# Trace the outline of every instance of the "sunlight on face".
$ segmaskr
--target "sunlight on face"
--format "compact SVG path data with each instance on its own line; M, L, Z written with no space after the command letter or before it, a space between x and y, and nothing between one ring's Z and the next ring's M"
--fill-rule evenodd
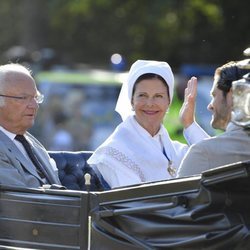
M208 106L208 110L212 112L211 126L216 129L218 129L225 130L227 125L229 122L231 118L232 102L232 98L230 93L228 93L226 97L223 95L223 91L217 88L217 83L215 78L214 83L211 92L211 101Z
M167 92L167 88L166 84L156 78L154 79L146 79L141 81L137 83L134 94L132 98L132 105L135 111L136 119L139 124L148 131L151 135L155 135L159 130L165 114L168 108L169 104L169 97Z
M28 129L33 126L36 115L38 109L38 105L35 99L31 98L29 102L23 100L11 98L5 98L5 105L0 108L0 115L1 115L0 119L2 126L11 132L18 134L18 133L22 134ZM28 96L35 97L37 94L37 89L33 78L22 73L13 73L8 79L8 84L4 91L4 95L15 96Z

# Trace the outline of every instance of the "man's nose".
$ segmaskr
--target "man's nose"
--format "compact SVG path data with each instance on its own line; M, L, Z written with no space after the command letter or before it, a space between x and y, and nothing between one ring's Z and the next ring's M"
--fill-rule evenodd
M34 108L38 108L39 106L39 105L36 100L35 98L31 98L29 101L28 106Z

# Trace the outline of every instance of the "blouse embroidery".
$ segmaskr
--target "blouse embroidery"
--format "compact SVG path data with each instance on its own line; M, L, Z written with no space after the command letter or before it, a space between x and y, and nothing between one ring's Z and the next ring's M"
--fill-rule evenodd
M146 179L143 173L140 168L134 161L130 159L125 155L118 150L112 147L103 147L99 149L98 148L98 153L103 153L110 156L116 160L120 162L128 168L135 172L140 178L143 183L144 181L145 183Z

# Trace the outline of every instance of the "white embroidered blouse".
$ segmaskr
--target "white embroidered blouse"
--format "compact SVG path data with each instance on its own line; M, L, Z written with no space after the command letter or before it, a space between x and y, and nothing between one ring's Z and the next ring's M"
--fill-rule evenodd
M197 123L194 123L184 130L184 135L189 145L174 141L171 140L167 131L162 124L158 133L153 137L142 127L137 122L134 116L129 116L126 120L121 123L112 134L93 154L88 161L91 166L95 166L100 172L111 188L136 184L144 182L157 181L169 179L174 177L169 170L170 160L172 163L172 167L177 170L181 161L188 149L190 145L208 137L208 135L201 129Z

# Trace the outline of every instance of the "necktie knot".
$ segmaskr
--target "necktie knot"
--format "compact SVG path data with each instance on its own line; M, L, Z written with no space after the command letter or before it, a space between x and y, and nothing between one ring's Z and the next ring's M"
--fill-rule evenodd
M27 140L24 135L17 135L16 134L15 139L18 141L22 144L29 156L32 160L33 162L33 156L34 154L30 144Z
M25 139L24 135L16 135L15 138L16 140L22 143L25 142L27 142L26 137Z

